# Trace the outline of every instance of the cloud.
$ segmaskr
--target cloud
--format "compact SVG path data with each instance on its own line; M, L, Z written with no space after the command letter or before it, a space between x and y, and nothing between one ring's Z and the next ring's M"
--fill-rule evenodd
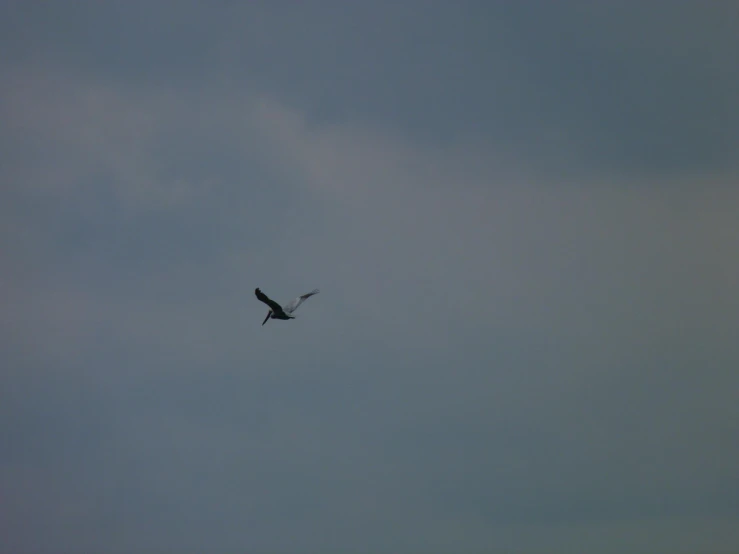
M183 87L177 80L116 79L91 69L37 62L4 69L3 144L15 145L4 154L0 203L7 268L0 285L7 302L1 316L4 388L11 392L2 407L0 479L3 533L18 550L45 552L58 548L145 552L166 549L337 550L358 545L372 551L576 548L672 550L688 546L727 549L737 542L730 485L736 481L736 371L739 355L732 332L739 320L733 289L737 279L736 170L723 164L686 171L612 172L580 148L584 130L554 126L564 138L536 145L537 155L494 132L421 133L401 119L360 117L356 112L323 118L286 94L271 94L268 80L248 89L217 77ZM257 285L279 300L319 286L322 292L299 309L297 321L259 326L265 310L251 295ZM565 172L539 160L558 160Z

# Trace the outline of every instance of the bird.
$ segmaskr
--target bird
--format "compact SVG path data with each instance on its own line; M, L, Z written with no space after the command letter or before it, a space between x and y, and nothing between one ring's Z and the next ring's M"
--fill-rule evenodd
M271 318L284 320L295 319L293 312L308 298L320 292L317 288L308 293L301 295L283 306L268 297L258 288L255 289L255 294L258 300L268 305L270 309L262 324L263 325Z

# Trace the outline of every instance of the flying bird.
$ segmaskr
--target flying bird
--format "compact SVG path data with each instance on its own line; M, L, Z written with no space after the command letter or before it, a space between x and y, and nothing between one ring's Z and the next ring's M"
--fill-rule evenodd
M258 300L268 305L270 309L262 324L263 325L271 318L285 320L294 319L295 317L293 313L306 299L320 292L316 289L310 292L300 296L291 301L284 306L282 306L273 300L269 298L258 288L256 288L255 293Z

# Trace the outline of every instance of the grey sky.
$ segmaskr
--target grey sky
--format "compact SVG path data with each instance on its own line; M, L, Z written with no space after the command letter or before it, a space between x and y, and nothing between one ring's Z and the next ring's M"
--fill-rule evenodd
M0 295L0 552L499 552L731 552L739 548L738 390L739 174L739 9L735 2L549 2L257 3L153 2L4 2L0 8ZM267 310L252 295L257 285L279 302L320 287L290 322L260 324Z

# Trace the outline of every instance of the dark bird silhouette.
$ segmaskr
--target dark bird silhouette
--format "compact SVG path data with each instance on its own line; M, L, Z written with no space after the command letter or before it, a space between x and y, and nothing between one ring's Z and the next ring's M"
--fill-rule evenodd
M294 319L295 317L293 313L306 299L320 292L318 289L312 291L296 298L283 306L266 296L259 288L256 288L255 293L258 300L268 305L270 309L265 319L262 324L263 325L270 319L278 319L285 320Z

